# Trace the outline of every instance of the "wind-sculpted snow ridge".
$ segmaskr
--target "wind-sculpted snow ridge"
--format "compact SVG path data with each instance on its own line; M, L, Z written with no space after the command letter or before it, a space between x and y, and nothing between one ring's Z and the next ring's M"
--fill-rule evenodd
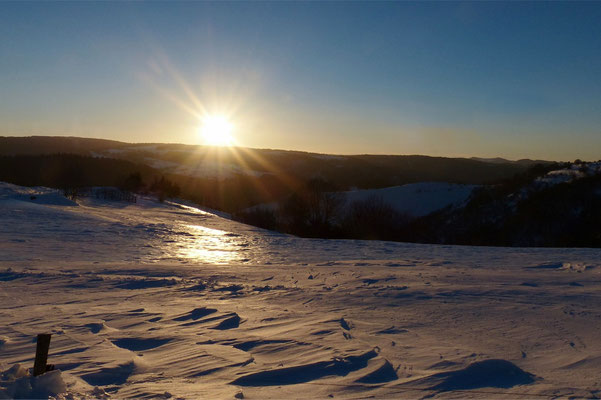
M444 392L448 391L478 389L485 388L511 388L520 385L528 385L536 382L536 377L529 373L524 371L509 361L498 359L490 359L481 361L475 362L464 368L447 372L442 372L411 382L410 386L416 384L428 386L430 389Z
M252 228L191 207L159 204L143 198L138 205L84 202L76 206L32 204L31 198L0 198L0 373L0 397L109 398L483 398L600 398L601 348L601 251L592 249L531 249L417 245L400 243L302 239ZM39 333L52 333L49 360L59 371L36 378L29 376L35 350L34 337Z

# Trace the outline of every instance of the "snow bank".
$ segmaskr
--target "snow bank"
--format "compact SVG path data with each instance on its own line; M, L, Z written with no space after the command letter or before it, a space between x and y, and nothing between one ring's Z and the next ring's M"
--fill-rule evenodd
M15 364L10 368L2 372L0 376L0 398L7 399L40 399L55 396L66 391L66 385L59 370L51 371L36 377L30 375L29 371L19 364Z
M0 182L0 201L5 200L3 201L9 200L27 202L34 204L65 206L77 206L77 203L66 198L59 190L43 187L24 187L2 182Z
M441 373L429 378L430 381L439 378L443 380L432 388L439 390L444 391L474 389L487 387L506 388L510 388L519 385L526 385L535 382L535 376L529 373L524 371L514 364L508 361L500 359L491 359L473 363L466 368L450 372Z

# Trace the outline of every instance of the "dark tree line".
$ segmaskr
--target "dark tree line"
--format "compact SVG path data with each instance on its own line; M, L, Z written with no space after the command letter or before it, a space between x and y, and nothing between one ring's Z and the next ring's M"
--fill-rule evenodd
M313 178L298 190L280 202L276 207L270 208L260 207L236 213L234 217L243 222L268 229L275 230L304 237L376 239L383 240L394 240L398 238L402 228L407 224L410 218L398 212L379 197L373 197L362 201L358 201L348 204L343 194L337 191L337 186L320 178Z
M161 176L160 179L155 177L154 181L152 183L149 188L150 192L155 193L160 202L163 202L167 198L172 198L177 197L180 193L180 187L176 184L170 181L163 176Z
M71 154L51 154L49 155L25 155L0 157L0 180L23 186L43 186L61 189L67 198L75 199L85 194L89 188L98 186L109 187L115 187L125 192L134 192L155 193L161 201L168 197L176 197L180 191L179 186L147 166L134 163L125 160L84 156Z

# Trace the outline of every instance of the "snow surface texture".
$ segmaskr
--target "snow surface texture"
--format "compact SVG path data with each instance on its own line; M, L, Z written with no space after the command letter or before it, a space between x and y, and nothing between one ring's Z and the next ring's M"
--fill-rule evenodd
M23 399L48 398L63 394L67 391L66 385L62 378L61 371L51 371L37 377L31 376L28 370L19 364L15 364L0 375L0 399L9 399L16 398Z
M0 212L0 396L45 396L64 398L305 398L593 398L601 396L601 251L590 249L518 249L427 245L381 242L301 239L249 227L185 205L155 203L145 198L134 204L85 201L76 206L40 204L30 198L30 189L1 185ZM36 350L33 340L38 333L52 333L49 361L61 371L43 375L43 383L26 375ZM60 194L49 189L36 189L39 194Z

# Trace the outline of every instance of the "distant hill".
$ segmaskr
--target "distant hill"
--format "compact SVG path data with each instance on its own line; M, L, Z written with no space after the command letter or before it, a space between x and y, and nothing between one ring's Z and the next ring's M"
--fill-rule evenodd
M153 170L142 175L149 176L163 175L181 187L183 196L207 206L229 212L235 212L258 204L278 201L295 192L311 179L318 178L328 182L334 190L343 191L362 189L376 189L422 182L440 182L475 185L496 183L510 178L525 171L532 164L496 159L492 162L463 158L450 158L415 155L333 155L268 149L234 148L219 148L178 144L134 144L110 140L70 137L33 136L29 137L0 137L0 156L70 154L98 158L123 160Z
M90 155L91 152L98 152L120 147L127 144L111 140L71 137L32 136L30 137L4 137L0 136L0 155L34 155L64 153L83 155Z
M539 164L547 164L552 163L552 161L542 160L521 159L519 160L513 161L498 157L493 158L489 158L471 157L470 159L478 161L486 162L491 163L501 163L499 164L508 163L515 163L524 165L529 166Z
M568 163L550 168L534 168L521 177L493 186L484 186L476 189L466 204L460 207L450 208L413 221L398 238L405 241L448 244L541 247L601 247L601 161L591 163Z
M227 179L239 175L260 176L268 174L303 180L318 176L337 183L344 188L374 188L392 186L415 182L432 181L472 184L488 183L504 179L524 170L529 162L516 162L500 159L492 161L474 159L434 157L415 155L332 155L293 151L241 148L217 148L178 144L133 144L110 140L70 137L33 136L29 137L0 137L0 155L47 154L64 153L124 159L143 163L168 173L199 178Z
M145 165L138 164L125 160L106 158L98 158L74 154L44 154L42 155L32 155L0 156L0 181L6 182L22 186L43 186L63 189L69 187L116 186L122 186L131 174L139 174L140 180L144 179L149 183L154 179L159 177L160 173Z

